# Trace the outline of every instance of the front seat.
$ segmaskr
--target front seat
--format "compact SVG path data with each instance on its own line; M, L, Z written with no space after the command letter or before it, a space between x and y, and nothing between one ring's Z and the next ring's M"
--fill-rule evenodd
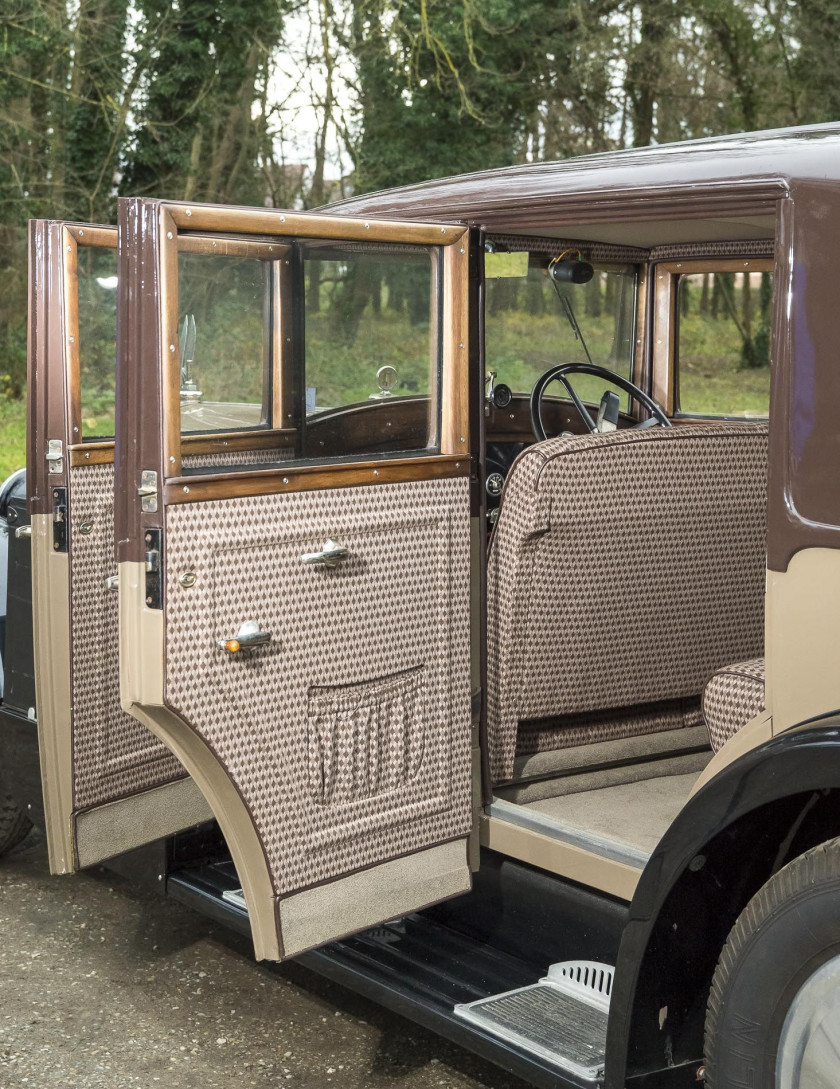
M512 778L519 727L538 725L543 748L561 748L686 724L674 702L699 699L707 678L726 663L759 657L763 652L766 502L767 425L748 423L723 423L637 430L550 439L527 448L514 463L506 483L499 519L491 543L488 571L488 726L494 782Z

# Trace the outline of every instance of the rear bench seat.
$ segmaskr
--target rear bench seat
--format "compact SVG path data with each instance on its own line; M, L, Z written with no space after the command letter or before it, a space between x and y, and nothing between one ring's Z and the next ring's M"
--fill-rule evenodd
M711 745L715 753L747 723L765 709L765 658L758 658L726 667L714 674L705 686L702 702L702 710L709 732Z

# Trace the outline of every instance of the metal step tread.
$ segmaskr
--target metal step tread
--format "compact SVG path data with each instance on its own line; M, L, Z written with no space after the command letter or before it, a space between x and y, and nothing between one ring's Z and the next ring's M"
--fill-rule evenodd
M600 1082L604 1070L609 1003L613 971L612 966L581 962L568 962L551 966L548 975L537 983L454 1007L456 1014L476 1025L540 1056L594 1085Z

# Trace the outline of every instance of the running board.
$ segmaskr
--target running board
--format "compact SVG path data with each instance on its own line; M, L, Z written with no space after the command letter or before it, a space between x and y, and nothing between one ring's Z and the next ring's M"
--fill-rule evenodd
M499 999L508 994L542 989L541 977L557 980L537 964L530 963L459 932L421 913L400 919L294 958L295 962L415 1022L542 1089L592 1089L593 1080L558 1054L535 1047L533 1037L500 1032L492 1017L500 1012ZM241 933L250 934L248 915L232 863L218 863L170 873L166 893L184 904ZM581 1018L581 1004L573 998L569 1011L575 1025ZM495 1001L497 1008L478 1013L477 1006L492 1007Z

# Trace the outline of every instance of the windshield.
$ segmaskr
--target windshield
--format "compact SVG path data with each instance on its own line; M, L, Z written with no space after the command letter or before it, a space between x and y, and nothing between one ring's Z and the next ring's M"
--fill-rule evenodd
M508 384L515 393L529 393L538 377L549 367L562 363L591 361L630 379L635 337L637 272L636 265L596 264L594 277L586 284L553 284L546 272L549 256L531 254L526 268L524 254L486 255L486 298L485 321L486 371L496 371L496 382ZM578 374L571 379L582 399L597 403L605 389L614 388L597 378ZM546 393L558 395L563 392L560 385L552 385ZM494 260L497 256L514 260Z

